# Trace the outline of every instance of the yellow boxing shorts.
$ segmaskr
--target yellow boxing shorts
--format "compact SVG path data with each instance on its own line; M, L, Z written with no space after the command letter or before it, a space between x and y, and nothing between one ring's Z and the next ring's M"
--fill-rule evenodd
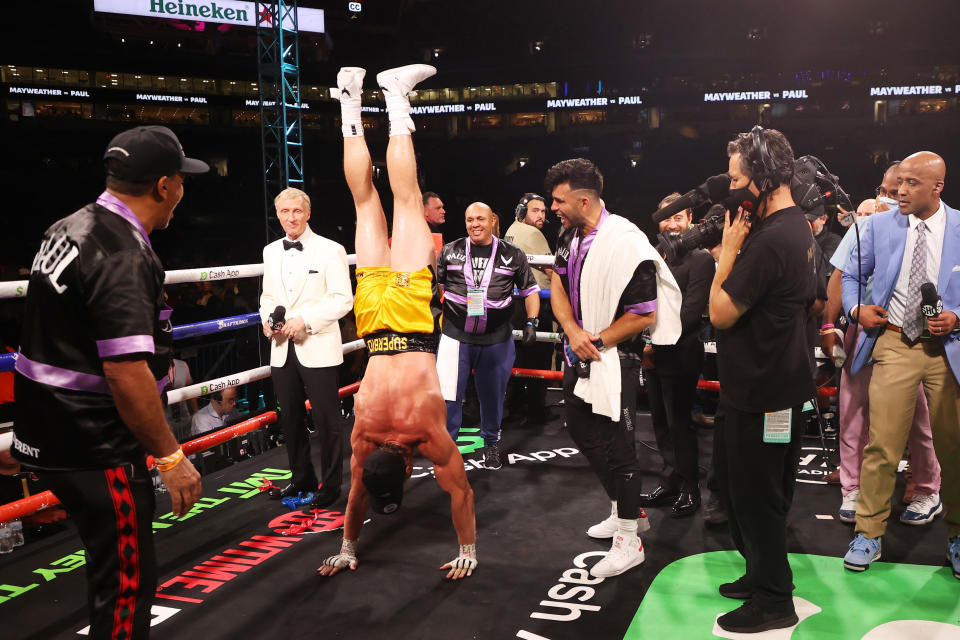
M414 272L391 271L388 267L361 267L356 269L357 283L354 306L358 336L362 338L372 333L389 332L400 334L433 334L439 332L439 318L442 309L437 286L433 271L427 267Z

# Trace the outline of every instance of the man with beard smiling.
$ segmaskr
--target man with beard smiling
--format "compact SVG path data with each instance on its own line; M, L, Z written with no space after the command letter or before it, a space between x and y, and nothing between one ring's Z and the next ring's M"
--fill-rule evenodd
M466 207L465 218L468 237L447 244L437 259L437 279L445 287L442 335L437 356L437 364L443 396L447 405L447 430L455 441L462 423L462 404L470 371L474 371L481 412L481 434L484 440L484 466L489 469L501 469L499 445L504 396L515 356L511 322L514 286L524 299L527 321L524 328L523 345L534 343L540 304L538 286L523 251L511 243L499 240L493 233L493 212L487 204L476 202Z
M639 368L633 339L648 326L655 344L675 344L680 334L680 291L662 258L653 250L644 234L626 219L609 213L602 202L603 177L597 167L587 159L577 158L557 163L546 173L545 186L553 200L551 209L558 214L565 229L559 242L551 289L551 306L565 334L564 405L570 435L589 462L610 501L611 515L586 531L593 538L612 538L611 550L589 571L595 578L616 576L642 563L646 556L638 533L650 527L640 507L641 480L635 445L635 418Z
M703 365L704 350L699 335L702 315L706 309L710 285L715 270L713 257L704 249L695 249L676 257L668 264L683 295L681 310L682 334L676 345L648 345L654 366L645 372L653 426L658 446L664 461L661 484L648 494L642 494L640 503L646 506L671 506L670 517L679 518L692 515L700 505L697 432L691 418L699 375ZM676 236L688 228L692 221L692 209L686 209L659 223L660 232ZM662 199L659 209L681 198L679 192Z

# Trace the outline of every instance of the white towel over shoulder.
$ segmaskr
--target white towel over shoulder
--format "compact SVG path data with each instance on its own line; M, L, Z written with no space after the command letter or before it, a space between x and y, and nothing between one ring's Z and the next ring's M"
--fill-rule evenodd
M613 323L620 297L640 263L646 260L655 260L657 275L657 300L656 319L650 330L653 344L667 345L676 343L681 333L680 311L682 295L670 269L637 226L621 216L611 214L600 227L586 258L580 280L580 304L583 315L583 329L595 335ZM620 419L620 404L621 381L619 356L616 349L610 349L602 353L602 359L591 363L590 377L578 380L573 393L592 406L593 412L608 417L617 423Z

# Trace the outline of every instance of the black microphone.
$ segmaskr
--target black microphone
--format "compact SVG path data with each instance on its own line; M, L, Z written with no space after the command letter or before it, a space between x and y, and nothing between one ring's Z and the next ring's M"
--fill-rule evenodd
M272 313L268 317L268 323L273 331L278 331L282 329L285 323L285 312L286 310L284 306L278 305Z
M935 318L939 316L943 309L942 298L938 295L935 284L928 282L921 285L920 289L921 297L921 311L924 316L928 318Z
M658 223L686 209L695 207L707 202L722 202L729 194L729 187L730 179L728 174L724 173L709 178L701 185L683 195L678 199L655 212L652 216L653 222Z

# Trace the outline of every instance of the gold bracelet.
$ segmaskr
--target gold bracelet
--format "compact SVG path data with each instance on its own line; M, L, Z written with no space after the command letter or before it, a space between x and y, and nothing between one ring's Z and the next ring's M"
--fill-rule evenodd
M177 451L170 455L165 457L156 457L155 460L159 471L166 472L172 469L180 463L184 459L184 455L182 449L178 447Z

